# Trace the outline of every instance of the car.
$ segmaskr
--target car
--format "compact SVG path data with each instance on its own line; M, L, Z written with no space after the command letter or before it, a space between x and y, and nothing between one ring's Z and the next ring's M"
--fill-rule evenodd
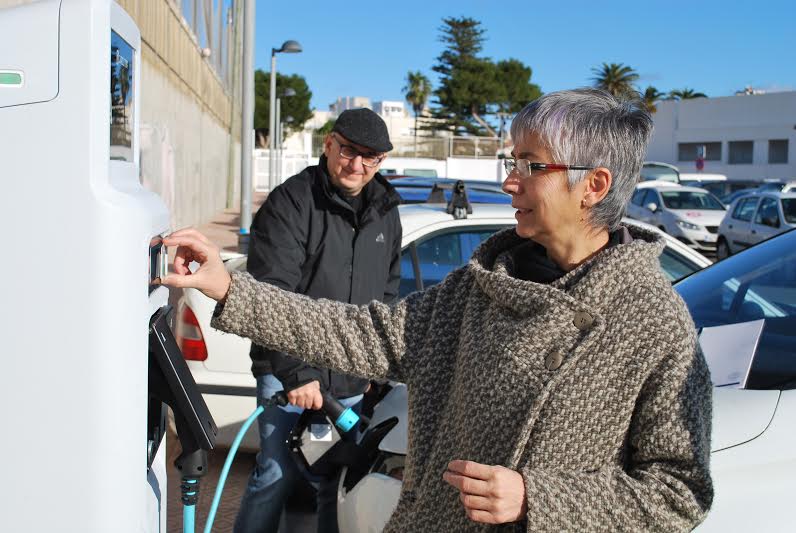
M758 188L762 191L787 192L791 192L796 191L796 181L793 180L789 181L783 181L773 180L775 181L765 180Z
M697 250L706 253L714 253L716 249L718 227L725 214L725 206L713 195L702 189L691 187L651 186L653 187L637 187L628 206L628 216L655 226Z
M788 193L756 191L750 194L741 196L733 202L719 226L717 240L717 259L722 260L743 249L796 227L796 192Z
M652 161L647 161L643 163L640 173L640 181L661 181L674 183L676 184L680 182L680 174L679 169L675 166L667 163Z
M210 323L215 303L195 289L186 289L176 305L175 334L195 380L219 428L217 443L221 446L229 446L243 422L254 409L255 381L250 371L251 362L249 356L250 341L212 329ZM466 263L477 246L496 231L515 226L515 209L508 204L473 204L472 214L462 219L456 219L447 213L445 204L412 204L398 206L403 227L400 291L401 297L439 282L450 272ZM663 234L666 244L660 259L663 270L671 280L675 280L711 264L710 260L669 236ZM246 269L246 256L237 255L229 258L225 263L229 271L241 271ZM255 429L247 434L242 445L243 449L258 450L259 443ZM657 229L642 223L625 219L626 223L660 233Z
M391 178L390 182L402 198L402 203L444 203L449 202L454 186L461 181L465 184L469 203L490 203L511 204L511 196L502 190L502 183L495 181L477 180L460 180L449 178L404 177ZM432 193L437 193L433 198Z
M708 361L715 375L721 362L739 357L740 345L753 346L754 357L737 358L749 368L744 383L715 383L713 390L711 468L715 492L712 509L697 531L703 533L726 531L793 531L791 496L796 492L796 384L796 231L790 231L727 260L691 274L674 285L685 301L697 328L704 333L710 328L720 328L724 342ZM369 428L392 426L375 447L368 464L356 464L343 470L338 491L338 522L341 530L350 533L381 531L395 507L401 490L407 445L407 387L402 384L396 384L376 407ZM755 338L736 344L734 335L747 334L750 324L757 333ZM369 439L367 432L360 440L360 446Z
M681 185L700 188L706 190L720 199L726 205L730 204L724 199L738 191L753 189L760 185L761 182L749 180L717 180L713 181L705 180L682 180Z

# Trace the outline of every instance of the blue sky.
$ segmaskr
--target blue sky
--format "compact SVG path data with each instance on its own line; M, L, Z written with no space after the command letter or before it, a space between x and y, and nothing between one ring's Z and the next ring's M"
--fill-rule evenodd
M641 75L640 86L653 85L661 91L689 87L712 96L727 96L747 85L773 90L796 90L796 0L759 0L754 2L731 0L612 1L502 2L483 0L406 0L399 2L310 0L302 2L257 1L256 68L270 69L270 50L289 38L301 42L304 53L277 55L278 72L304 75L313 93L312 106L323 111L339 96L366 96L374 100L403 100L402 90L408 70L420 70L436 82L435 73L430 70L443 47L438 38L442 18L449 16L469 16L480 21L487 34L483 55L496 59L517 58L533 69L532 80L546 92L591 84L592 68L608 61L630 65Z

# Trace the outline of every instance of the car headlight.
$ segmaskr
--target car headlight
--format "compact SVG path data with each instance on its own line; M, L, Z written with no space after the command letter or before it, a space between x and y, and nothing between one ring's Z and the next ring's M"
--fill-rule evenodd
M684 229L693 230L697 230L697 231L705 229L702 226L698 225L682 220L678 219L676 222L678 226L679 226Z

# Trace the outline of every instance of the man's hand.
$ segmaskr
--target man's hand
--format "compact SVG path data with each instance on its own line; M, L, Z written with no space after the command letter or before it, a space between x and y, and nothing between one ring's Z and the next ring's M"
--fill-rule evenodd
M323 400L320 390L320 383L316 380L301 386L288 392L287 397L289 403L301 408L308 409L313 409L317 410L322 408Z
M520 473L504 467L485 465L470 461L454 460L449 463L448 470L442 475L445 481L460 491L460 499L464 505L467 516L473 521L490 524L498 524L518 521L523 519L527 511L524 479Z
M163 239L163 243L167 246L178 246L173 266L175 273L168 275L160 281L165 285L182 288L196 288L209 297L218 301L224 299L230 287L231 278L225 267L219 253L219 249L202 234L193 228L185 228L172 233ZM194 260L200 265L197 271L193 273L189 270L189 264Z

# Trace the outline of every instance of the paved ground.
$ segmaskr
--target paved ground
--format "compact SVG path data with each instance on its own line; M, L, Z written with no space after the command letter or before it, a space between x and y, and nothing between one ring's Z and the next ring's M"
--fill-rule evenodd
M255 460L255 454L239 452L234 461L227 479L219 508L213 526L213 533L226 533L231 532L245 486ZM210 223L197 227L224 251L233 252L238 251L238 234L240 225L239 208L222 210ZM168 485L167 500L169 533L182 531L182 505L180 501L180 474L172 464L179 453L179 444L173 434L169 434L167 441ZM227 456L227 449L220 449L209 453L208 473L201 480L200 498L197 506L195 531L203 531L220 473ZM298 508L302 502L296 499L285 518L279 533L315 533L315 516L310 510ZM266 198L266 193L255 193L253 200L253 213L257 210ZM172 304L179 298L177 291L171 290Z

